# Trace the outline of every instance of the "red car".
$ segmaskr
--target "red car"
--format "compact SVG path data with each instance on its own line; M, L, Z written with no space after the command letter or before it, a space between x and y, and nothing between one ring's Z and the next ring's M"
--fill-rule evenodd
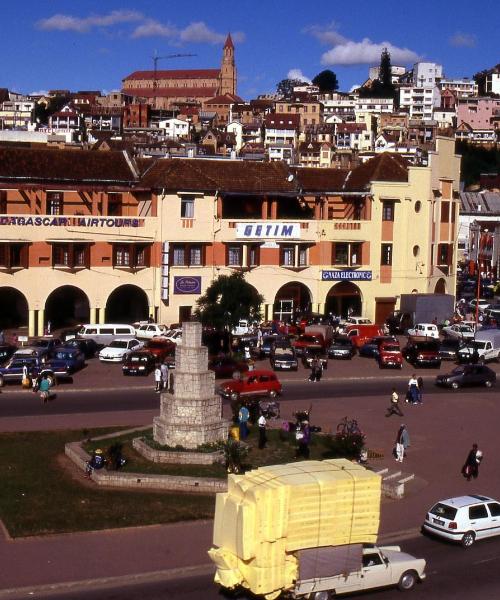
M216 358L210 361L208 367L211 370L215 372L215 378L227 378L232 376L234 372L239 371L240 373L248 371L248 364L243 361L237 361L230 357L224 357L220 358Z
M145 349L154 354L158 362L163 362L166 357L170 356L175 349L175 343L163 337L157 336L148 341L145 347Z
M240 379L227 381L220 385L218 392L223 398L227 398L234 401L242 397L254 397L267 396L273 399L282 394L282 385L273 371L267 370L256 370L250 371L242 375Z
M325 350L325 341L323 335L319 334L302 334L292 344L298 356L302 356L306 350L314 349L315 350Z
M397 341L392 341L384 340L379 343L378 348L378 358L379 366L381 369L385 367L392 367L401 369L403 365L403 358L399 342Z

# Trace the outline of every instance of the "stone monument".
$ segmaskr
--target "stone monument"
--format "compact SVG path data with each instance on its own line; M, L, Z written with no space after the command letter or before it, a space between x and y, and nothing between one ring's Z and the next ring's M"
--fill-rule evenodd
M173 389L172 393L163 392L161 396L160 415L153 420L153 437L157 443L172 447L181 446L187 449L194 449L203 444L226 440L228 435L228 422L222 419L222 399L214 393L215 373L208 369L208 349L202 345L202 325L198 322L186 322L183 324L182 341L176 348L175 361L176 365Z

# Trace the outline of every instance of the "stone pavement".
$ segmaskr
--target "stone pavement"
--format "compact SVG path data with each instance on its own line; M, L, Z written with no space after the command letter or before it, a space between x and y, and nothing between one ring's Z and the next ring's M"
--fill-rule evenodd
M407 458L402 465L397 465L402 471L416 474L415 480L408 485L409 494L403 500L383 500L381 530L384 539L396 539L417 533L426 511L436 500L466 493L480 493L500 498L500 480L497 473L497 424L500 419L499 392L479 389L474 393L425 394L423 406L403 405L404 418L384 417L389 398L373 395L356 398L329 398L314 403L312 422L327 428L335 424L345 415L357 418L367 436L369 446L384 453L384 458L372 461L376 468L395 467L391 452L397 429L401 422L405 422L410 432L411 442ZM192 566L206 569L208 563L206 553L211 541L211 522L192 523L11 540L0 534L0 591L0 598L17 596L8 589L30 586L35 589L43 585L117 577L131 578L141 573L161 572L166 577L165 570L179 569L186 574ZM150 423L155 410L136 413L100 413L96 415L65 415L33 419L23 418L2 419L2 430L38 429L54 427L85 427L113 425L142 425ZM478 481L467 482L460 476L460 468L471 445L477 441L485 456ZM283 418L287 419L293 411L304 407L304 400L282 403Z

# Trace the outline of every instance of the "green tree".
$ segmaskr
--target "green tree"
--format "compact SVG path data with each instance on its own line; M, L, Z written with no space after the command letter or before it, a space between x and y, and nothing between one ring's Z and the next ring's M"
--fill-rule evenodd
M312 81L313 84L319 87L320 92L333 92L339 89L339 85L338 80L336 75L333 71L329 70L324 70L315 76Z
M277 93L285 98L289 98L292 96L294 87L302 85L307 82L297 79L287 79L289 78L279 81L276 88Z
M231 275L221 275L209 286L204 295L198 299L195 315L203 324L213 326L220 330L229 327L234 327L240 319L248 318L260 320L260 308L263 302L263 296L251 285L244 279L244 274L239 272Z
M381 57L379 69L379 82L382 84L383 88L390 89L392 90L394 87L392 81L392 72L391 59L389 51L385 47L381 53Z

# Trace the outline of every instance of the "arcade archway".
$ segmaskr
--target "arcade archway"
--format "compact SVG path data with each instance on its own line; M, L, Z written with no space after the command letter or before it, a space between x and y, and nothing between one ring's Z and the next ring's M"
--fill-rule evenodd
M351 315L362 315L362 296L359 287L351 282L344 281L336 284L331 288L327 295L325 305L325 313L343 317L344 318Z
M132 323L136 321L146 320L149 316L149 311L148 298L144 290L134 285L127 284L116 288L110 295L107 301L106 308L106 322L111 323Z
M28 303L25 296L17 289L10 287L0 287L0 329L23 327L28 325Z
M273 318L285 322L291 322L299 314L307 313L311 311L311 294L308 288L303 284L299 282L290 282L279 289L275 297L273 309Z
M51 329L62 327L71 326L80 323L85 323L89 322L90 316L90 305L87 295L80 289L74 286L67 285L58 288L51 292L46 301L45 306L45 321L51 323Z
M445 279L441 278L436 282L434 293L439 294L445 294L446 292L446 284Z

